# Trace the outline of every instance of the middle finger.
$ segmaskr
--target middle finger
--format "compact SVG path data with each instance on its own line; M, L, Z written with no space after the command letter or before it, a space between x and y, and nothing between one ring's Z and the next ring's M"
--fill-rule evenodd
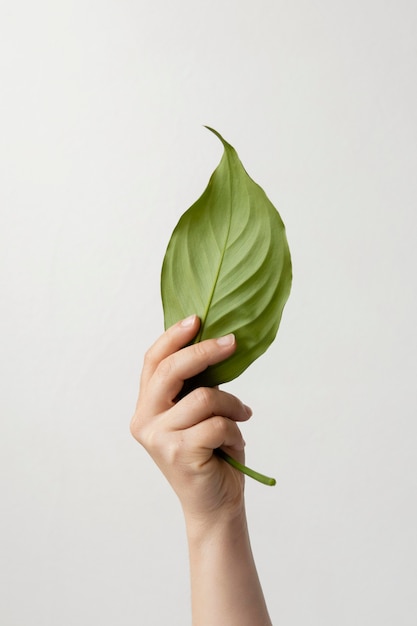
M182 430L193 426L207 419L216 415L228 418L234 421L246 421L251 417L252 413L251 408L245 405L235 396L229 393L212 388L201 387L194 390L177 403L169 412L169 427L175 430Z

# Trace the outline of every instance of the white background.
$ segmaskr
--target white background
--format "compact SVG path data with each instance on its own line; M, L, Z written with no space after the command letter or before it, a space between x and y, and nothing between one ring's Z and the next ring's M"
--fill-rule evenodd
M182 626L190 623L186 542L180 508L167 483L127 430L135 403L143 352L163 330L158 278L166 245L179 216L199 197L222 154L221 144L202 125L212 125L236 148L248 172L265 190L284 218L293 259L294 283L276 343L241 378L227 387L254 408L254 418L244 427L248 464L278 478L274 490L248 480L247 501L253 547L273 623L288 626L416 625L417 541L416 380L417 8L414 0L168 1L154 0L17 1L0 4L0 114L1 412L0 621L3 626Z

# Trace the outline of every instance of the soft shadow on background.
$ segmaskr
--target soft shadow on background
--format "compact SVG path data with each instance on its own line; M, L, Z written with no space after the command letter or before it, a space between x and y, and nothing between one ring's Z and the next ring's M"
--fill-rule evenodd
M1 583L0 620L5 626L182 625L190 622L186 545L181 512L171 489L127 430L135 404L143 351L163 330L158 277L167 242L180 215L202 192L221 156L221 145L202 125L213 125L236 148L249 174L262 186L283 216L293 257L294 283L276 343L243 376L227 387L254 408L254 418L244 426L248 464L278 479L274 490L247 481L247 501L254 550L273 622L289 626L416 625L416 510L416 281L417 9L414 1L222 1L27 2L18 0L0 7L0 134L1 402L0 468L2 499L0 522Z

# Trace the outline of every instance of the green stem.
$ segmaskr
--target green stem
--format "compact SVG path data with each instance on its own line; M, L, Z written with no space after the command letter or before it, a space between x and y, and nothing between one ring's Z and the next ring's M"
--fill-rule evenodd
M220 448L215 449L215 454L227 462L233 467L248 476L266 485L273 486L276 484L276 480L274 478L268 477L253 470L235 460Z

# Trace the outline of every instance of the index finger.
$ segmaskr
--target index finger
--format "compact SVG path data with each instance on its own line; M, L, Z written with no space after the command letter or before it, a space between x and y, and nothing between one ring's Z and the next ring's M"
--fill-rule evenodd
M191 315L175 324L165 331L145 354L143 368L141 378L141 387L146 386L161 361L185 346L194 338L198 331L200 325L200 321L197 315Z
M235 337L232 333L223 337L205 340L186 347L167 357L159 364L152 377L148 382L147 399L156 414L174 406L185 381L203 371L209 366L221 362L230 356L236 350L236 342Z

